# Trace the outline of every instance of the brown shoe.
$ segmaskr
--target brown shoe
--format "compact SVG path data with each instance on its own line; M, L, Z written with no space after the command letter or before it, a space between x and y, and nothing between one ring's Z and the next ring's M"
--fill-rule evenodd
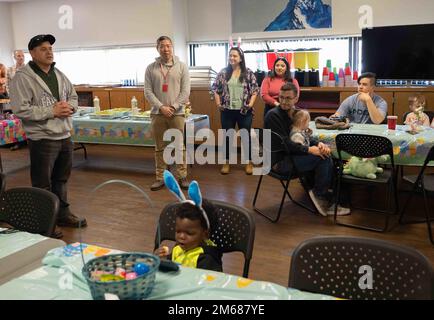
M157 191L161 189L165 186L164 181L160 180L157 180L151 185L150 190L153 191Z
M252 175L253 173L253 166L251 162L250 162L246 165L245 169L245 173L248 175Z
M230 173L230 165L228 164L224 164L222 167L220 172L222 173L220 174L226 175Z
M179 186L180 184L181 189L186 190L188 190L189 186L189 180L188 182L187 178L181 178L178 180Z
M64 217L58 218L57 223L58 226L69 227L74 228L85 227L87 226L87 222L85 218L80 218L71 213Z

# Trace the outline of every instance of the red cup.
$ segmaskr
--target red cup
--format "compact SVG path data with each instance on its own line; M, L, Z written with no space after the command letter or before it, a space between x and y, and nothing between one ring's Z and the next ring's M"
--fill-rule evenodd
M388 116L387 119L388 129L391 130L396 130L397 121L398 117L396 116Z

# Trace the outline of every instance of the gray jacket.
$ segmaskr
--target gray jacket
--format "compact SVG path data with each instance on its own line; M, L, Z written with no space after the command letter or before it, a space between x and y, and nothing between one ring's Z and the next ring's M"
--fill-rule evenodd
M161 58L157 58L156 61L148 66L145 75L145 84L144 93L147 100L151 106L151 114L160 114L159 109L162 105L173 106L176 110L175 114L178 115L184 114L184 106L189 101L190 91L190 80L189 71L187 65L180 61L178 57L174 56L174 64L171 69L167 79L168 83L168 92L163 92L162 88L164 83L164 78L161 72ZM166 74L167 70L163 68L163 69Z
M13 113L22 120L24 129L28 138L32 140L39 140L43 139L54 140L64 139L70 137L73 126L71 117L65 118L54 118L53 107L57 101L44 81L35 73L28 63L27 65L19 69L12 80L10 86L10 91L11 105ZM66 76L55 67L55 72L59 86L59 93L61 101L65 101L74 108L75 113L78 107L78 96L73 86Z

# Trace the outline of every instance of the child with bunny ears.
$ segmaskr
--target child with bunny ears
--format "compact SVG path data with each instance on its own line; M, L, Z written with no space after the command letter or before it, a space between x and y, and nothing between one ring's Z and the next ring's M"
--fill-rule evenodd
M217 222L216 211L213 205L205 199L203 199L197 181L191 181L188 192L189 196L192 200L187 200L181 190L176 180L169 171L164 171L164 182L169 189L178 199L181 203L176 212L176 221L175 232L176 245L173 249L170 257L172 261L186 267L197 268L218 271L222 272L222 253L213 242L209 239L212 228L214 228ZM156 251L156 255L162 258L169 256L166 246L161 246Z

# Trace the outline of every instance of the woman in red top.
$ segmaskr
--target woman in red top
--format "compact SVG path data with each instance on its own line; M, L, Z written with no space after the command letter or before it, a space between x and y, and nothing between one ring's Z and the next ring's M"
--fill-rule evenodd
M275 60L273 69L268 77L264 79L262 83L261 90L261 97L265 103L264 116L264 121L266 115L268 111L275 107L280 105L278 97L279 97L280 90L283 85L288 82L292 83L297 87L298 97L300 94L300 90L298 82L296 79L292 79L290 71L290 67L288 61L283 57L279 57Z

